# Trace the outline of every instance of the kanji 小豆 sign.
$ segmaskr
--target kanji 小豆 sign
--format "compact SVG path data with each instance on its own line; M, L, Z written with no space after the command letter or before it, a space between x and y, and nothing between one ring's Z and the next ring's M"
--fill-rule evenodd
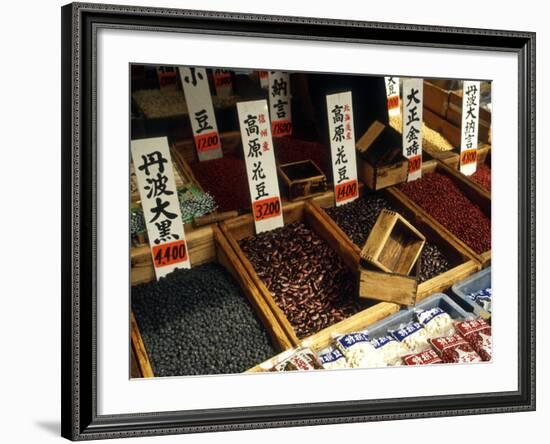
M256 232L259 233L281 227L284 225L273 145L268 108L266 100L260 100L237 103L237 107L243 148Z
M180 67L179 71L194 137L195 145L198 157L200 161L221 158L223 155L221 147L221 142L214 112L206 70L204 68L188 67Z
M131 152L141 200L142 207L152 254L155 272L157 279L166 275L177 268L190 268L190 264L182 219L168 142L166 137L132 140L131 145Z

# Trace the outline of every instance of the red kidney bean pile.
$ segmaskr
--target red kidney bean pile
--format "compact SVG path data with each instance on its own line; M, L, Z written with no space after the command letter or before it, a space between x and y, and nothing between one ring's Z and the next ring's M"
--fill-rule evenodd
M491 191L491 170L486 164L482 163L477 165L476 172L469 177L478 184L486 190Z
M210 160L196 163L191 165L193 173L197 180L206 192L212 195L218 206L218 210L222 212L249 208L251 204L245 164L244 161L235 157L222 157L224 158Z
M353 242L353 243L362 248L368 237L382 209L386 208L398 212L400 211L387 200L381 197L374 195L365 195L349 203L338 207L328 208L325 210L327 213ZM420 268L419 283L423 282L448 270L451 268L451 262L441 250L438 246L428 241L424 246L420 259Z
M306 160L311 160L329 177L331 168L330 161L330 152L329 148L317 142L299 140L287 137L273 138L276 159L281 164Z
M240 245L258 274L273 296L277 304L285 314L300 339L319 331L356 313L369 305L357 299L355 279L352 274L328 244L302 223L296 223L241 240Z
M491 222L481 209L466 197L449 177L440 173L434 172L425 175L420 179L399 185L399 187L404 193L456 236L479 254L491 250Z

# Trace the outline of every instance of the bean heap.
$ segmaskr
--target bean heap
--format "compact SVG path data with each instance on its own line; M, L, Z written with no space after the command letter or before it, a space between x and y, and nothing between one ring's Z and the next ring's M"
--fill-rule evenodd
M230 274L221 265L210 263L187 270L177 270L158 281L140 285L132 288L132 306L155 376L197 375L208 374L237 373L242 372L267 359L276 353L266 332L256 317L252 308L242 294Z
M400 189L412 200L426 211L478 254L491 250L491 222L481 209L466 197L449 177L440 173L434 172L425 175L420 179L400 185Z
M477 165L476 172L469 177L473 180L486 190L491 191L491 170L485 163L481 163Z
M352 241L353 243L362 248L368 237L382 209L386 208L393 211L400 212L390 202L383 198L373 195L366 195L354 201L338 207L329 208L325 210L328 214ZM423 282L448 270L451 268L451 263L442 251L434 244L428 241L425 244L420 257L420 267L419 282Z
M300 339L319 331L356 313L366 306L364 302L357 301L354 277L334 251L319 237L302 223L295 223L287 226L244 239L239 244L254 267L257 273L272 294L276 302L285 314Z
M223 157L223 158L199 162L192 165L193 173L205 191L211 194L218 206L218 210L222 212L250 208L250 197L245 162L235 157Z

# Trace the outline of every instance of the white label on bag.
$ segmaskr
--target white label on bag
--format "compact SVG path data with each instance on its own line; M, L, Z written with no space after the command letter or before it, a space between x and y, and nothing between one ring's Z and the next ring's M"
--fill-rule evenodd
M211 97L206 70L204 68L186 67L180 67L179 71L194 137L195 145L198 157L200 161L221 158L223 155L221 148L221 142L218 130Z
M351 92L347 92L339 93L326 96L328 124L331 148L331 153L335 200L336 207L352 201L359 197L358 188L353 111Z
M480 81L464 81L463 87L462 106L461 144L460 151L460 172L466 175L470 175L476 172L477 166L478 131L479 117L480 91Z
M423 108L423 79L403 79L403 129L402 136L403 154L408 160L408 181L412 181L421 177L422 173L422 130Z
M157 75L160 89L172 90L177 89L177 72L175 67L169 66L159 66L157 69Z
M169 148L167 137L131 140L131 152L141 200L152 256L155 272L157 279L166 275L177 268L190 268L190 264L186 241Z
M272 133L273 137L287 136L292 134L291 100L289 74L278 71L270 71L268 78L268 88Z
M257 71L260 83L261 88L267 89L269 85L269 75L268 71Z
M238 114L244 155L246 166L256 233L272 230L284 225L274 152L267 102L266 100L260 100L237 103Z
M233 86L232 82L231 71L219 69L213 69L213 77L216 91L216 95L221 98L225 98L229 97L233 95Z
M387 102L388 114L390 117L395 116L399 116L400 114L399 86L399 77L385 77L385 85L387 98Z

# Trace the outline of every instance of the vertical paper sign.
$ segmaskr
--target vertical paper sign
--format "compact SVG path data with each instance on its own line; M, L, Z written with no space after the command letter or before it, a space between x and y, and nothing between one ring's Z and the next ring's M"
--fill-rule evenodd
M229 70L215 69L213 72L213 77L216 91L216 95L221 98L226 98L232 96L233 92L233 87L231 73Z
M460 172L466 175L470 175L476 172L477 166L478 130L479 119L480 85L480 81L464 81L463 89L462 106L461 146L460 149Z
M400 115L399 85L399 77L385 77L385 83L387 99L387 103L388 113L389 117L398 116Z
M167 66L161 66L157 68L157 75L160 89L177 89L177 73L175 67Z
M204 68L184 67L180 67L179 71L187 106L193 132L196 150L200 161L208 160L222 157L221 142L218 130L211 97L206 71Z
M407 158L409 163L408 172L408 181L412 181L421 177L422 173L422 130L423 108L423 79L403 79L403 128L402 135L403 155Z
M292 130L291 107L290 103L291 99L290 90L289 74L278 71L270 71L268 78L268 85L270 112L273 137L287 136L292 134Z
M272 230L284 226L273 145L268 109L266 100L237 103L237 107L244 155L246 166L256 233Z
M334 183L335 202L337 206L353 201L358 197L358 188L355 143L354 122L353 118L352 97L351 92L326 95L328 124L331 148L332 169L333 173Z
M166 137L153 138L136 140L131 141L131 152L150 244L155 272L157 279L166 275L177 268L190 268L190 263L177 193L172 163L168 143Z
M267 89L269 85L269 75L268 71L257 71L260 84L261 88Z

